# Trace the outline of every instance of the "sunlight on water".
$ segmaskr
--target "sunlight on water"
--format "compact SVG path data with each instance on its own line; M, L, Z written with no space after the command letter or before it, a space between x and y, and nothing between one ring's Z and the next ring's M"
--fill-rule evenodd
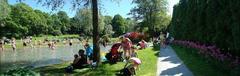
M83 49L83 46L80 44L76 44L72 46L59 46L54 50L50 49L47 47L40 47L30 48L26 47L26 48L17 49L16 51L12 51L11 49L6 49L5 51L1 51L0 54L1 58L0 63L1 69L0 71L2 72L12 68L21 67L31 66L32 67L38 67L45 66L51 64L58 64L64 61L70 61L74 59L73 55L77 53L79 49ZM101 46L101 51L106 52L108 49L109 51L110 46L105 47Z

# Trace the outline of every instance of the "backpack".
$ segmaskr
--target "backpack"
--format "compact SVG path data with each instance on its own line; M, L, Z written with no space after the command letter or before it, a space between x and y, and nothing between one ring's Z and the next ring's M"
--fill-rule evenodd
M69 66L65 68L65 70L68 74L69 73L73 72L73 66Z

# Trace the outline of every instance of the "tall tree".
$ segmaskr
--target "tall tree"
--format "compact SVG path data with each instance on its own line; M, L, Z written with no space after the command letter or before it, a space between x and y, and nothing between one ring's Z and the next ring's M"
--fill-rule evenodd
M66 34L69 29L70 25L70 20L66 12L62 11L60 11L56 14L58 15L58 19L60 20L61 24L61 32L64 34Z
M162 14L167 15L164 13L167 13L167 1L165 0L133 0L133 3L136 4L136 7L132 8L129 14L133 15L133 18L137 19L135 20L145 21L145 22L148 26L148 30L151 34L152 37L155 33L156 26L160 25L159 24L157 20L159 18L160 18L162 17L158 15Z
M88 8L81 8L83 9L79 9L79 10L74 17L76 20L77 18L77 24L78 22L77 26L80 26L82 31L85 35L92 36L92 32L91 31L93 30L92 23L92 17L91 10Z
M0 0L0 20L1 20L7 17L11 11L10 5L8 4L7 0Z
M122 19L122 16L118 14L114 16L112 20L112 23L113 31L116 33L113 35L118 36L119 36L125 33L125 22L123 17Z
M5 32L6 32L4 28L5 28L6 24L5 20L6 22L8 16L9 19L9 14L11 11L10 5L8 4L7 0L0 0L0 33L1 33L0 37L1 37L5 36Z

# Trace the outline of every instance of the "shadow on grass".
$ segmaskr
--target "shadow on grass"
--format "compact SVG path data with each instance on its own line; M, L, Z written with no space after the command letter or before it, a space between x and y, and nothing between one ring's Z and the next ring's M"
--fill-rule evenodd
M39 73L40 73L41 76L62 76L71 75L76 76L74 75L79 76L98 76L100 75L115 76L117 73L118 75L119 69L112 69L110 68L112 66L116 66L116 64L110 64L108 63L110 62L105 61L107 62L103 62L102 65L101 65L97 68L93 69L91 68L75 69L73 72L69 73L65 72L65 67L67 67L66 65L56 66L57 65L53 66L49 66L37 68L35 71ZM109 68L109 66L109 65L111 66Z
M160 49L160 45L154 45L152 50L157 51L161 50Z
M89 68L76 69L72 72L71 73L67 73L65 70L65 67L61 67L61 68L51 66L47 66L45 67L37 68L37 70L36 71L40 73L41 76L52 76L50 75L55 76L55 75L58 76L62 76L70 74L75 75L84 75L91 71L91 69Z
M160 49L160 45L158 44L154 44L153 48L152 49L153 51L157 51L156 52L154 55L158 57L159 57Z

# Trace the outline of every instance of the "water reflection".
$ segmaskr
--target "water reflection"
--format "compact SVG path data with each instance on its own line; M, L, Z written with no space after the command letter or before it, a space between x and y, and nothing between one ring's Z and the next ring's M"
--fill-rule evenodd
M10 69L18 67L30 66L35 67L45 66L51 64L57 64L62 62L65 61L73 60L74 59L73 55L77 53L79 49L83 49L83 46L80 44L74 44L76 45L68 46L57 46L56 49L53 50L48 48L49 47L37 47L33 48L29 47L30 48L26 47L22 48L15 50L17 51L12 51L12 49L5 49L5 51L1 51L0 54L0 59L1 57L0 64L1 68L0 71L3 72L9 69ZM104 47L100 46L102 51L107 52L105 51L109 50L110 46Z

